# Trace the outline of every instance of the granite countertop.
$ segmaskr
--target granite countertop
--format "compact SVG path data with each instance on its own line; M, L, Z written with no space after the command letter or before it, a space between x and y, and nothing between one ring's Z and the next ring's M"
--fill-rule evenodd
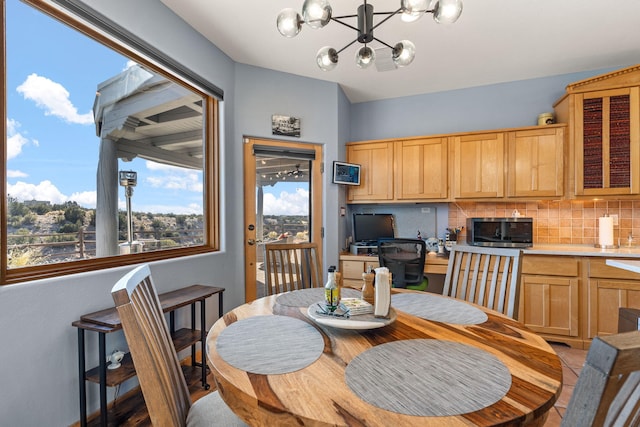
M622 246L616 249L605 249L597 248L591 245L557 244L534 244L534 246L523 250L524 254L547 255L585 256L592 256L612 258L636 258L640 259L640 246Z

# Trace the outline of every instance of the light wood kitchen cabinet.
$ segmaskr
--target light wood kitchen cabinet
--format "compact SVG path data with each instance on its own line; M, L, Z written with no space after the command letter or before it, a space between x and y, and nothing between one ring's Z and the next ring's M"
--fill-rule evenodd
M340 255L339 269L342 273L343 282L343 286L357 289L361 289L363 284L362 274L366 272L369 268L374 269L379 267L378 257L368 257L353 255Z
M446 137L436 137L395 142L396 178L396 200L418 200L423 201L427 199L431 200L444 199L448 198L448 175L447 158L448 146Z
M606 335L618 333L618 312L620 307L640 308L640 274L605 265L607 260L603 258L589 259L589 306L588 329L588 338L592 338L598 335Z
M547 339L581 347L579 317L579 291L580 259L575 257L563 257L540 255L524 255L523 260L521 283L521 292L519 318L527 327L540 334Z
M359 186L350 186L348 190L347 196L348 202L365 202L372 201L377 202L391 200L394 198L394 157L393 159L394 146L392 142L373 142L369 143L358 143L347 146L347 161L361 165L361 180Z
M550 125L535 129L507 132L507 149L508 155L507 172L507 196L512 197L556 197L564 195L565 125Z
M567 94L554 105L558 118L572 124L569 138L571 149L570 161L574 168L572 175L575 196L611 196L615 197L640 194L640 66L634 66L567 85Z
M505 141L504 132L492 132L490 133L477 133L465 135L460 135L451 137L453 148L453 197L459 199L470 198L474 199L489 198L504 198L504 185L505 177L504 164L505 152L504 147Z

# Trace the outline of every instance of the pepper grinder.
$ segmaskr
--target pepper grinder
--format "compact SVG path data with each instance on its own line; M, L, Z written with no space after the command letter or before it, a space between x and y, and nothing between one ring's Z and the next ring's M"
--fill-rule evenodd
M367 272L363 273L362 276L364 283L362 290L362 299L367 302L373 305L375 302L375 292L374 283L375 275L372 271L370 265Z

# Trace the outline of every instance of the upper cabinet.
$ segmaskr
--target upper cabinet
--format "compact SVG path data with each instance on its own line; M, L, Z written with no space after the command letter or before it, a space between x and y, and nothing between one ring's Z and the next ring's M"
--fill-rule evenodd
M394 146L392 142L370 142L366 143L358 143L347 146L347 161L361 165L361 180L359 186L350 186L348 190L348 202L382 202L392 200L394 195L393 190L394 177L393 158L393 151Z
M446 199L448 197L447 138L434 137L406 140L361 142L347 144L347 162L361 164L361 185L348 187L347 201L353 203L386 202L392 201L403 202L420 202Z
M395 142L396 175L396 200L403 200L446 199L448 196L447 137L435 137Z
M558 197L564 194L565 125L552 125L535 129L507 132L508 172L508 187L507 192L509 197Z
M349 203L410 202L438 202L452 200L501 200L561 197L564 193L564 180L566 141L566 125L560 124L481 132L444 135L395 140L347 143L347 161L361 165L361 186L349 186L347 199Z
M567 88L567 93L554 106L558 119L572 123L569 137L571 150L569 163L574 167L570 177L573 193L577 196L619 196L640 194L640 66L634 66L571 84Z
M493 132L455 136L451 137L453 148L453 166L454 198L500 198L504 196L504 170L505 134L501 132Z

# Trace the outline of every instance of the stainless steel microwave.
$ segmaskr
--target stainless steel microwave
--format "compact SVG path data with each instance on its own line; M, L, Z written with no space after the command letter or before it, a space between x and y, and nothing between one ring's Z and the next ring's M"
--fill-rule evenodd
M503 247L529 247L533 246L533 219L528 217L510 217L506 218L467 218L467 243L471 245L480 246Z

